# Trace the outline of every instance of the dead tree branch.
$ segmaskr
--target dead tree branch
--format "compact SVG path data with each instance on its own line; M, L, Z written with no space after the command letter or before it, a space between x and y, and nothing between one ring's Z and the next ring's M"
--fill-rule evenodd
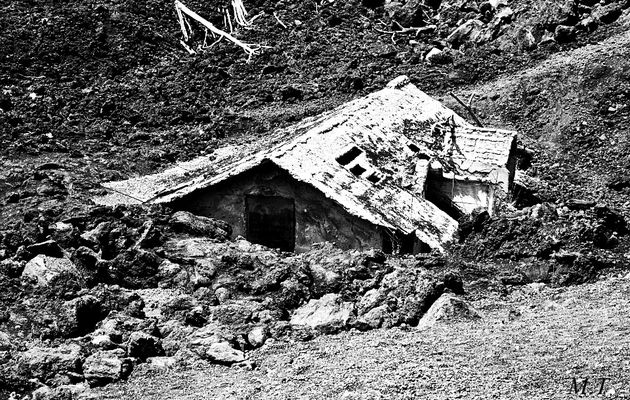
M423 33L433 32L437 29L437 25L429 25L422 27L413 27L405 28L396 23L401 29L399 30L386 30L375 28L373 29L377 32L385 34L392 34L390 35L402 34L415 33L415 37Z
M278 17L276 12L274 12L273 15L276 20L284 29L288 29L287 25L281 21L279 17Z
M457 96L452 92L449 92L449 95L453 97L462 107L464 107L474 120L476 122L477 126L482 128L484 127L482 123L475 113L473 111L471 107L467 105Z
M246 15L247 17L247 12L244 5L242 0L233 0L231 2L233 10L235 22L240 26L245 27L251 27L253 20L248 21Z
M189 17L195 20L214 35L217 35L225 38L236 45L242 48L248 55L248 62L254 54L255 55L259 53L263 46L252 44L248 44L241 41L230 34L216 27L211 23L191 10L178 0L176 0L175 5L180 25L185 41L188 41L190 36L188 32L190 28L185 20L183 14L185 14ZM230 21L230 27L231 25L231 19Z

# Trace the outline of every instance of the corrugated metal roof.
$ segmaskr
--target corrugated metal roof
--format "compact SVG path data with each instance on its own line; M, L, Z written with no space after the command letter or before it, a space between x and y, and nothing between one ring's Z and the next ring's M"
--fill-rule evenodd
M351 214L377 225L406 233L415 232L419 238L433 248L441 248L443 243L451 239L457 228L457 222L424 198L422 190L406 183L426 181L427 168L416 169L418 153L433 154L432 150L416 138L405 134L403 127L410 120L429 126L450 118L459 128L461 135L457 140L460 152L452 158L472 170L485 168L484 160L491 164L507 162L505 151L488 143L494 143L493 130L487 130L487 134L473 127L453 112L412 85L406 77L399 77L380 91L341 106L331 111L278 131L261 141L227 149L176 166L159 174L104 184L112 193L95 200L101 204L150 202L167 203L187 195L199 189L210 187L242 173L268 160L285 170L297 180L311 185L339 204Z

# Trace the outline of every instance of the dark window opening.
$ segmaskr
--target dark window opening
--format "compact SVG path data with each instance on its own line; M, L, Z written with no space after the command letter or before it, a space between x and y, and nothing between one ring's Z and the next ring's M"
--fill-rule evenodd
M252 196L246 196L246 218L247 238L250 242L260 244L272 248L278 248L284 251L294 251L295 247L295 208L294 199L277 196Z
M379 177L377 173L371 173L367 178L370 182L374 183L378 183L379 182L381 178Z
M345 153L337 157L336 159L338 163L344 166L348 164L361 154L361 150L355 146L354 146Z
M404 235L398 232L396 234L389 231L383 231L382 236L383 240L382 249L385 254L414 254L414 247L417 240L415 232L411 232L410 234ZM420 251L424 251L424 247L422 245Z
M382 236L383 240L382 247L382 251L386 254L392 254L394 246L393 239L392 235L391 235L387 232L383 232Z
M351 171L354 175L359 176L365 172L366 170L366 169L357 164L351 168L350 169L350 173Z

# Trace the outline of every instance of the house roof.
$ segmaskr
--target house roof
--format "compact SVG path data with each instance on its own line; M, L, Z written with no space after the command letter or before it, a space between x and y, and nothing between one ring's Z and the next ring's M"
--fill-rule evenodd
M462 168L481 171L487 163L504 163L505 153L479 139L483 134L449 109L419 90L404 75L391 82L382 90L356 100L316 117L308 118L297 124L277 131L265 139L240 146L221 149L212 154L178 165L159 174L103 184L111 193L95 200L101 204L134 203L166 203L176 200L203 188L212 187L268 161L273 162L297 180L309 184L340 205L351 214L377 225L407 234L415 232L418 238L433 248L439 248L452 237L457 228L457 222L424 198L422 191L428 168L416 168L419 152L431 157L436 151L413 135L405 134L404 125L410 120L429 126L450 118L462 133L457 141L459 148ZM488 129L489 138L493 131Z

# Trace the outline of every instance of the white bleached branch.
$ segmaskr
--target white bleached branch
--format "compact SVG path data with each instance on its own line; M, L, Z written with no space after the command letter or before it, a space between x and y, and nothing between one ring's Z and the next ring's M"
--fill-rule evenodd
M247 12L244 5L242 0L232 0L232 6L235 20L238 25L245 27L251 26L253 21L247 21Z
M193 11L191 10L178 0L176 0L175 5L181 29L185 40L188 40L190 36L188 32L189 28L186 27L186 23L184 18L184 14L198 22L214 35L217 35L225 38L236 45L240 47L248 54L249 58L248 61L254 55L259 53L263 46L260 45L244 43L230 34L218 28L208 21Z

